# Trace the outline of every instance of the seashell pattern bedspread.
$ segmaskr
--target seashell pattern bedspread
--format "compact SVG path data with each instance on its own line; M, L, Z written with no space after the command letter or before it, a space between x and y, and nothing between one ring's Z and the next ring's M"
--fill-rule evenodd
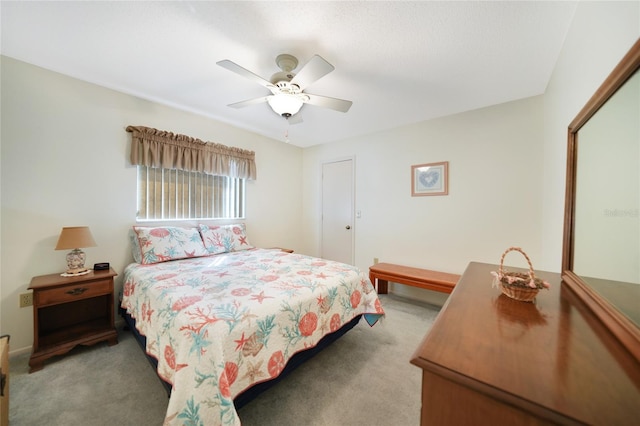
M368 278L355 266L273 249L254 249L204 257L176 260L152 265L130 264L125 268L122 307L136 319L136 327L147 339L146 352L158 360L158 375L173 385L164 425L201 424L238 425L240 421L233 403L233 398L252 385L278 376L290 358L296 353L315 346L323 336L338 329L361 313L371 327L385 314L374 289Z

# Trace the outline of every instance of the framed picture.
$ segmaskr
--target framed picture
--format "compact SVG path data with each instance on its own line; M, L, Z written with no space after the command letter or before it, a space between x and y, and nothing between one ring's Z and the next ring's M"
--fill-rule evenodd
M440 162L436 163L432 163L416 165L411 166L412 188L411 196L423 196L444 195L448 195L448 162Z

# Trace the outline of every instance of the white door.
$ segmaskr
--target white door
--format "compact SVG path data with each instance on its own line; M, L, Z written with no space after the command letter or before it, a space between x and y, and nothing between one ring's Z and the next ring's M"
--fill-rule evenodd
M354 201L353 186L353 159L349 159L322 164L322 230L321 257L353 265L353 240L354 236L353 211Z

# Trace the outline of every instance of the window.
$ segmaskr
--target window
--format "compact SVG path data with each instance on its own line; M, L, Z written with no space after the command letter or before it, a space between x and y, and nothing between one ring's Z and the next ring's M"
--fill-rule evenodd
M136 216L139 221L195 219L245 219L245 181L255 180L257 175L254 151L204 141L188 136L143 126L127 126L126 131L132 133L130 157L131 164L137 167L138 212Z
M138 205L137 220L143 221L148 220L211 219L233 219L244 218L245 208L245 179L211 175L202 172L160 168L138 165Z

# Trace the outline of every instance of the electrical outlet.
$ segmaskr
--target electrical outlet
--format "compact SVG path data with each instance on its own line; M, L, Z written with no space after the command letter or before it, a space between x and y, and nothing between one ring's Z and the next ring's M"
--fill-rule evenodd
M33 293L31 292L26 292L28 293L24 293L20 294L20 308L25 307L32 306L33 304Z
M379 259L377 257L373 259L373 263L375 264L379 263Z

